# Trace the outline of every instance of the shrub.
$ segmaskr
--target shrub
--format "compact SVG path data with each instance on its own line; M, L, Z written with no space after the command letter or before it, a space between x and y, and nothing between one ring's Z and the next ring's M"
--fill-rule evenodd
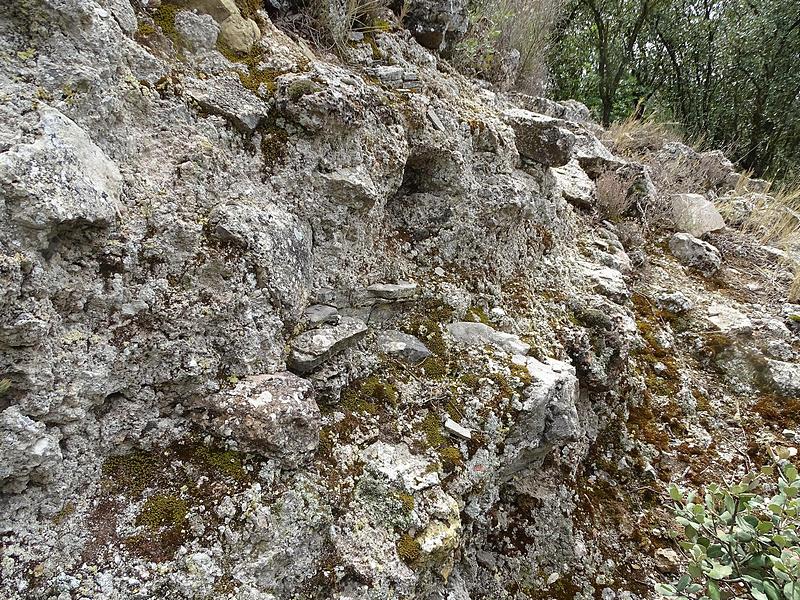
M564 0L476 0L472 8L468 35L453 51L453 62L461 70L471 76L481 77L506 88L512 85L527 92L541 94L547 78L546 56L553 29L562 12Z
M737 484L709 484L701 500L694 491L684 496L674 484L669 490L674 506L676 520L683 528L683 540L678 544L688 560L688 572L670 585L656 585L656 591L667 597L682 599L719 600L729 598L751 598L755 600L800 600L800 480L797 469L788 461L788 451L772 455L776 466L762 468L759 473L749 473Z

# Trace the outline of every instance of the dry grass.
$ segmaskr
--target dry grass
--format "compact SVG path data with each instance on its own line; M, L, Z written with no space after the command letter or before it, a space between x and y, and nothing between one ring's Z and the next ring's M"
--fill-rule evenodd
M619 222L632 206L632 200L629 193L631 185L630 181L613 171L607 171L600 174L596 181L596 206L599 213L606 219L612 222Z
M796 187L788 186L781 187L774 195L758 194L753 194L751 198L753 206L749 216L744 222L743 230L753 235L763 243L786 249L800 247L800 184Z
M334 52L341 57L347 57L350 42L350 33L357 32L368 34L387 31L399 26L399 19L392 14L388 7L390 0L309 0L303 4L303 9L294 15L292 19L280 21L281 27L312 40L317 47ZM405 2L402 10L408 10Z
M665 143L673 141L684 142L678 131L676 124L658 121L653 116L645 119L637 119L632 115L623 121L613 123L608 129L604 140L616 154L636 160L644 160L648 154L657 151L663 147Z
M788 293L788 301L794 303L800 302L800 266L797 266L795 272L795 276Z
M564 8L565 0L477 0L472 16L468 36L453 51L453 62L458 68L470 75L480 77L501 85L509 75L510 58L514 50L519 53L518 66L510 82L517 89L537 95L543 92L547 76L546 59L553 29Z

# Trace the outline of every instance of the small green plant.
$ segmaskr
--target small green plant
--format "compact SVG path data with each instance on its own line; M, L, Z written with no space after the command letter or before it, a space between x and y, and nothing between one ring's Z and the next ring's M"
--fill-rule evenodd
M772 454L775 465L748 474L737 484L713 484L708 486L701 500L694 491L684 495L673 483L669 491L674 507L676 521L683 527L683 539L678 544L688 560L688 572L670 585L656 585L656 591L664 596L677 599L720 600L731 598L750 598L754 600L800 600L800 480L797 469L788 460L789 452L782 451Z

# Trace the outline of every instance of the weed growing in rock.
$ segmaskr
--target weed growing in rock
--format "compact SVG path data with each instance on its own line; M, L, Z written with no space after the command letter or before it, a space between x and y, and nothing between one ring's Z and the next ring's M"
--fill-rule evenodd
M673 502L676 521L684 530L679 546L688 560L687 573L671 584L656 586L656 591L667 597L683 599L718 600L722 598L751 598L755 600L800 600L800 478L796 467L788 461L789 452L772 453L774 465L748 474L737 484L712 484L707 487L702 499L693 491L685 495L673 484L669 491Z

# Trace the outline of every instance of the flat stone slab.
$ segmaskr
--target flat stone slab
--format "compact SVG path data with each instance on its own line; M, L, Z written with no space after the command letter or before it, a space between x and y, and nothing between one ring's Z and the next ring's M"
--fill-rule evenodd
M383 331L378 337L378 345L379 351L390 356L398 358L412 364L419 364L433 354L417 337L397 331Z
M337 325L329 327L324 327L304 332L290 342L291 351L287 361L290 369L301 374L309 373L330 357L355 344L364 336L367 330L367 325L359 319L351 317L343 317Z
M321 304L315 304L306 308L303 314L304 318L310 323L315 325L322 324L338 324L341 317L340 316L337 309L333 306Z
M265 102L249 90L243 86L238 77L226 75L218 78L203 80L188 78L184 83L187 96L196 102L201 108L209 113L218 115L226 119L237 128L245 132L253 131L267 115L269 110Z
M450 433L465 440L472 440L471 430L467 428L462 426L456 422L452 419L448 418L444 424L444 428Z
M743 313L731 307L721 304L715 303L709 306L707 313L707 318L716 328L725 333L734 331L739 332L743 332L752 331L753 324L749 318Z
M478 346L493 345L512 354L527 354L531 347L515 335L498 331L487 325L476 322L454 322L446 326L448 332L455 341L470 346Z
M380 298L393 300L398 299L403 299L413 297L416 292L418 287L416 283L408 282L402 282L395 284L380 283L368 286L367 290L370 295Z
M596 292L618 303L624 303L626 299L630 297L631 293L621 273L617 270L610 267L584 261L581 265L583 275L588 281L592 289Z

